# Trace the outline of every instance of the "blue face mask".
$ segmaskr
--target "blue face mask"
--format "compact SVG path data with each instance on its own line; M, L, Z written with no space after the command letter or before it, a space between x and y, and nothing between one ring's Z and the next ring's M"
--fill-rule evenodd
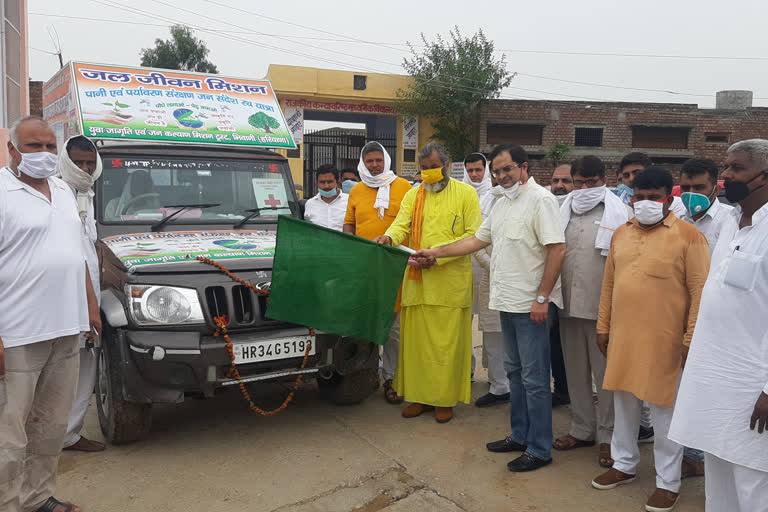
M359 182L353 180L349 180L349 179L342 182L342 191L345 193L349 194L349 193L354 186Z
M631 197L635 194L634 193L633 189L629 187L622 183L622 184L618 185L618 186L616 191L618 196L620 196L624 193L625 193L629 196L627 197Z
M692 217L705 211L711 206L711 202L708 196L701 194L690 192L685 192L681 194L681 199L688 213Z
M338 193L338 188L334 188L329 190L319 189L319 191L320 195L325 198L331 198L335 197Z

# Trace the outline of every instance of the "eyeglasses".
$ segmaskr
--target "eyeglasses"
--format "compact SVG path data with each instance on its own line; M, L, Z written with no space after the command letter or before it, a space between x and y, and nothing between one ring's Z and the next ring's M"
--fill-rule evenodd
M513 166L506 166L498 170L494 170L490 173L495 177L497 177L502 174L506 174L510 172L514 169L519 167L520 164L517 164Z
M575 188L582 188L585 184L590 188L596 187L601 181L599 178L591 178L593 179L581 180L573 180L573 184Z

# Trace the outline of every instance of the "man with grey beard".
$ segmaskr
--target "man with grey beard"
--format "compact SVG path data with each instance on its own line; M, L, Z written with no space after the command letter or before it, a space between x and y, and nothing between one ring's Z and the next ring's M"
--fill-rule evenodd
M470 388L473 290L471 259L468 255L455 258L436 259L432 257L420 258L407 270L402 292L401 335L399 358L393 388L410 403L402 412L403 417L412 418L433 410L437 421L444 424L453 418L453 407L459 402L471 403ZM396 219L383 235L375 239L377 243L397 246L409 237L411 247L417 249L441 246L472 236L481 224L481 213L477 194L472 186L450 178L450 163L445 147L435 142L426 145L418 155L423 183L405 194Z

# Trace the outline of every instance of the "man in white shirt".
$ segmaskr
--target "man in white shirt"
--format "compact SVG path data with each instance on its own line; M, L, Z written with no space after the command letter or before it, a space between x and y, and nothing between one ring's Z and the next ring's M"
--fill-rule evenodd
M98 237L96 227L93 202L94 192L92 188L102 171L101 159L94 144L84 136L78 135L66 141L64 151L60 152L57 167L57 176L67 183L75 196L81 225L81 233L83 252L85 256L92 285L100 303L100 279L99 264L95 246ZM81 334L79 343L80 349L80 363L77 390L69 421L67 435L64 442L64 449L91 452L103 451L106 444L85 438L80 433L84 424L84 420L94 388L96 379L96 358L93 350L85 340L85 336Z
M714 251L723 223L730 215L732 207L718 201L718 175L719 171L716 163L710 159L691 159L682 164L680 183L681 199L686 209L686 213L682 218L688 222L694 224L705 236L709 244L710 254Z
M342 232L349 196L339 189L338 173L331 164L327 164L319 167L316 171L318 194L306 201L304 217L306 221Z
M494 452L522 451L523 455L507 464L509 470L515 472L532 471L551 463L552 435L552 410L550 380L550 355L549 332L552 304L562 308L562 295L559 277L566 250L558 203L551 193L537 184L528 173L528 155L520 145L502 145L495 148L490 156L493 172L504 191L475 235L449 245L416 252L415 258L444 258L473 253L492 244L490 308L500 311L505 347L505 364L510 386L511 434L503 440L487 443L488 450Z
M739 204L724 219L712 259L710 272L702 293L698 319L683 373L669 435L670 439L705 452L706 510L712 512L764 512L768 510L768 435L765 431L768 420L768 319L768 307L768 140L752 139L736 143L729 148L722 175L728 200Z
M67 429L67 421L74 397L78 372L78 339L81 332L100 334L101 324L98 305L88 273L82 248L81 227L74 194L65 183L53 176L56 165L56 136L42 119L30 117L15 122L10 130L10 166L0 170L0 331L0 510L14 512L43 509L58 512L81 509L67 506L53 498L58 460Z

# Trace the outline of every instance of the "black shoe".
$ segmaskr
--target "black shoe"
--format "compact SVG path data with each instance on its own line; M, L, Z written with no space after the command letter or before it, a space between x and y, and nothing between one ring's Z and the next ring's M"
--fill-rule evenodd
M571 403L568 393L552 392L552 408L557 407L563 405L567 405Z
M528 447L514 441L508 435L505 439L488 443L486 445L488 451L495 452L499 453L502 452L525 451Z
M477 407L487 407L501 403L508 403L510 397L509 393L498 395L489 392L482 396L477 399L474 405Z
M507 464L509 471L516 472L526 472L535 470L545 466L552 462L552 458L546 459L540 459L531 455L526 452L516 459Z
M641 425L639 429L638 440L639 443L654 443L654 431L653 427L645 427Z

